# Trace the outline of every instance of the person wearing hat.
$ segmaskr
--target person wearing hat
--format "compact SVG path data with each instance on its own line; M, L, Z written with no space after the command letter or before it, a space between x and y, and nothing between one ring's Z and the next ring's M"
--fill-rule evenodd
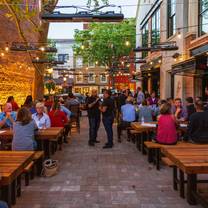
M121 142L121 134L122 130L125 130L126 128L131 126L131 122L134 122L136 119L136 111L134 106L133 104L134 98L129 96L126 100L126 104L121 107L121 121L118 125L117 128L118 142Z

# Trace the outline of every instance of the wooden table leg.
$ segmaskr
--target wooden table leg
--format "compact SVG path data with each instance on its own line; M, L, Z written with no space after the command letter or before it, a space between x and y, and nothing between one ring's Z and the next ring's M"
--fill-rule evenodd
M4 186L2 186L2 197L3 201L5 201L8 205L9 208L11 208L12 203L11 194L11 184Z
M151 149L148 149L148 161L150 164L153 160L153 149L149 148Z
M44 150L46 158L50 158L50 144L49 140L44 140Z
M185 185L184 180L184 175L183 171L180 170L180 178L179 182L180 192L180 197L185 198L184 189L184 183Z
M177 183L178 177L177 170L177 166L173 166L173 189L176 190L178 189Z
M159 170L160 170L160 148L157 148L156 151L156 169Z
M21 195L21 175L17 177L17 197L20 197Z
M197 175L195 174L187 174L187 202L191 205L196 205L195 193L197 192Z
M16 203L16 199L17 193L16 195L17 191L17 187L16 180L14 180L11 185L11 195L12 205L15 205Z

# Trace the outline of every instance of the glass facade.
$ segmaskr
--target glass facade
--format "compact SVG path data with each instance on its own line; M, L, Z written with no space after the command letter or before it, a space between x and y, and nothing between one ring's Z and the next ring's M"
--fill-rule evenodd
M151 35L151 45L154 45L159 43L160 41L160 9L159 9L153 14L152 19Z
M148 47L148 40L149 32L148 23L146 23L142 29L142 47ZM145 51L143 52L142 53L142 58L145 58L148 54L149 53Z
M167 3L168 9L168 27L167 36L168 38L175 34L176 32L176 0L168 0L168 5Z
M207 33L208 33L208 0L199 0L199 36L201 36Z

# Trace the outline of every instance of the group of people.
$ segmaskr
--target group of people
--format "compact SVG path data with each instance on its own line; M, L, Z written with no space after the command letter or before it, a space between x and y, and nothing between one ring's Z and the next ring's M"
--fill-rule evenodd
M193 142L202 143L208 143L208 110L207 112L206 107L200 97L198 97L195 100L191 97L187 97L184 104L183 103L181 98L174 98L176 99L169 98L165 100L156 98L156 92L148 93L144 94L139 86L134 96L132 94L129 90L125 90L121 95L119 95L117 100L118 106L118 114L120 115L120 119L118 122L118 141L121 142L121 131L125 129L131 125L131 122L138 121L142 123L147 122L157 121L157 131L154 137L154 141L164 144L175 144L179 139L190 140ZM179 132L177 127L182 123L187 123L187 132ZM125 104L120 101L125 100Z
M0 114L0 129L9 128L13 129L12 150L35 150L37 146L36 142L34 138L36 133L38 129L45 129L51 127L65 127L64 142L67 143L67 138L70 128L70 117L73 116L73 112L70 111L70 107L73 105L79 104L79 101L74 97L71 92L66 100L66 101L61 97L55 100L53 96L49 97L45 97L44 99L34 102L31 95L27 97L21 108L15 101L13 96L10 96L7 101L3 108L3 110Z
M104 99L102 103L101 100L97 95L96 90L93 90L90 97L86 101L88 111L89 125L89 145L93 146L100 141L97 140L97 133L99 128L101 115L102 112L102 119L107 135L108 141L104 147L105 148L113 148L113 130L112 125L116 119L117 125L117 130L118 142L121 142L121 138L122 130L124 130L131 126L131 123L137 121L143 123L156 121L157 125L157 129L156 133L152 133L153 141L163 144L176 144L179 139L187 140L198 143L208 143L208 110L199 96L195 100L191 97L187 97L184 103L183 103L181 98L158 99L155 92L150 93L143 93L140 87L138 87L137 92L133 94L129 89L125 90L119 94L111 95L111 90L106 90L104 93ZM186 131L178 131L180 125L185 123L187 126Z

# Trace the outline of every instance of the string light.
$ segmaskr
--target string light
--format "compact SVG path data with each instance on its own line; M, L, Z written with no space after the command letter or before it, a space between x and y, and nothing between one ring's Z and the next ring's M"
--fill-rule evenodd
M127 47L130 46L130 42L129 41L125 41L125 44Z
M40 49L43 53L45 50L45 48L44 47L40 47Z
M85 46L83 45L82 44L81 49L84 50Z
M49 68L48 71L49 74L52 74L53 72L53 68Z
M161 60L159 58L158 63L161 63Z
M2 52L1 55L3 57L6 55Z
M180 40L181 37L181 34L179 29L177 36Z
M98 61L96 61L95 64L98 65Z
M66 81L68 79L65 77L64 76L63 81Z
M39 57L36 57L36 60L39 61Z

